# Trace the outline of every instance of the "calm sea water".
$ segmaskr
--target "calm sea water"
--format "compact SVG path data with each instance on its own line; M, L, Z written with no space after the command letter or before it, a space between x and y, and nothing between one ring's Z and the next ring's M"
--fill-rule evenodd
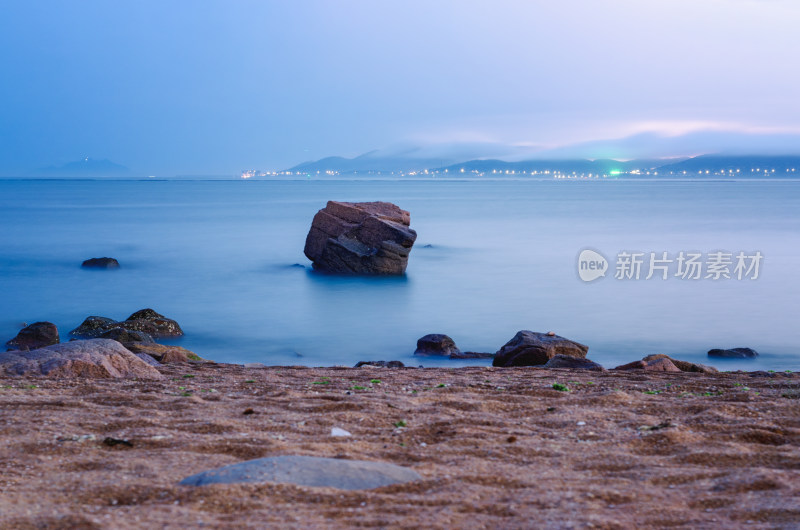
M140 308L151 307L182 324L187 336L174 342L216 361L276 364L351 365L360 360L398 359L413 364L457 366L465 362L413 358L416 340L425 333L449 333L463 350L495 351L519 330L552 331L590 346L589 357L609 367L657 352L706 363L708 348L750 346L763 354L758 360L710 362L722 369L800 369L798 308L800 297L800 182L723 182L391 181L0 181L0 339L13 338L22 322L53 320L64 336L90 314L122 319ZM409 210L418 237L404 278L341 278L315 274L301 251L312 217L329 199L353 201L386 200ZM576 274L576 255L587 246L602 252L613 261L618 251L760 251L764 257L757 281L615 280L611 275L587 285ZM114 256L123 264L118 271L89 271L79 268L84 258Z

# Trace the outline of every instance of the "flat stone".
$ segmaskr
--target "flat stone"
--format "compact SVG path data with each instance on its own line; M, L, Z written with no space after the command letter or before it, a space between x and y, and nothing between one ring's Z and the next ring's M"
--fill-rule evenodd
M247 461L202 472L183 479L180 485L201 486L211 484L257 483L284 483L315 487L328 487L347 490L371 489L389 485L421 480L421 476L413 470L392 464L380 462L304 456L284 455Z

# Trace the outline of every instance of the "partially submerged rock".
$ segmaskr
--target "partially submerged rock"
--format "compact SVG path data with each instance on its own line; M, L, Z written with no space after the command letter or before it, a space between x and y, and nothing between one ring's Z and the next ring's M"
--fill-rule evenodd
M570 356L561 354L557 354L544 364L543 368L563 368L584 370L599 371L605 372L607 369L595 362L588 359Z
M154 367L147 364L116 341L108 339L91 339L87 340L78 340L28 351L15 351L0 355L0 372L7 375L60 377L69 378L81 377L88 378L116 378L161 379L165 378Z
M452 356L460 356L461 352L456 345L452 338L443 334L428 334L417 340L417 347L414 353L415 355Z
M123 344L139 342L146 343L154 343L153 338L149 335L140 331L126 329L122 327L113 327L99 335L99 338L105 338L114 340Z
M759 354L753 349L744 347L739 348L723 349L712 349L707 352L708 357L727 358L753 358L758 357Z
M559 354L578 358L585 358L589 348L584 345L557 335L553 333L541 333L524 330L519 332L495 354L493 366L507 367L516 366L529 366L544 365L552 358Z
M329 201L324 209L319 210L314 218L305 243L304 253L313 263L313 267L317 270L341 274L376 275L401 275L405 273L410 251L416 238L416 232L410 228L410 214L392 203L382 202L370 202L356 203Z
M90 316L79 326L71 331L70 335L78 337L91 338L98 337L113 328L120 328L131 331L143 332L153 338L183 336L183 331L175 320L169 319L151 309L143 309L132 314L125 321L116 321L107 317Z
M69 332L69 335L78 337L91 338L95 338L97 337L112 327L117 322L113 319L100 316L89 316L77 327Z
M144 309L136 312L129 316L127 320L116 324L126 329L145 332L155 338L181 336L184 334L177 322L162 315L151 309Z
M103 257L101 258L93 258L83 261L81 266L84 268L115 269L120 267L118 260L108 257Z
M180 485L199 486L214 484L255 483L284 483L315 487L328 487L347 490L371 489L388 485L404 483L423 479L420 475L413 470L392 464L380 462L306 456L283 455L242 462L199 473L183 479Z
M40 348L59 343L60 339L56 325L50 322L36 322L27 326L20 331L17 336L7 342L6 346L13 350L28 350Z

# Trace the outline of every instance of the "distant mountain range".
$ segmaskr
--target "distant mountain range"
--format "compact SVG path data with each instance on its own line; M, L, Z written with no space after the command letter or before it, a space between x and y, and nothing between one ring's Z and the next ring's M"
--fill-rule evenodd
M373 152L353 158L331 157L298 165L286 170L293 173L320 174L330 173L341 174L404 174L424 172L443 174L479 174L484 175L518 173L604 174L609 175L625 174L638 175L658 174L664 176L732 174L739 177L762 176L800 176L800 156L735 156L705 155L688 158L651 159L622 161L609 159L541 159L517 161L507 161L495 159L481 159L458 162L441 159L422 159L393 156L389 157L376 156Z

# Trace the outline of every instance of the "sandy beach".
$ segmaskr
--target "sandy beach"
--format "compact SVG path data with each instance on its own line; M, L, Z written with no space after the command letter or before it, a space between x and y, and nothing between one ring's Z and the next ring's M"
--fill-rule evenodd
M428 369L257 367L209 363L177 363L160 367L166 381L80 380L4 377L0 382L0 525L4 528L337 528L341 527L444 528L797 528L800 524L800 379L796 373L721 373L717 374L571 371L534 368L478 368ZM179 486L180 479L203 470L260 457L290 454L382 461L409 467L424 477L422 481L364 491L347 491L282 484ZM332 427L348 430L352 437L331 437ZM566 386L567 391L553 389L554 382Z

